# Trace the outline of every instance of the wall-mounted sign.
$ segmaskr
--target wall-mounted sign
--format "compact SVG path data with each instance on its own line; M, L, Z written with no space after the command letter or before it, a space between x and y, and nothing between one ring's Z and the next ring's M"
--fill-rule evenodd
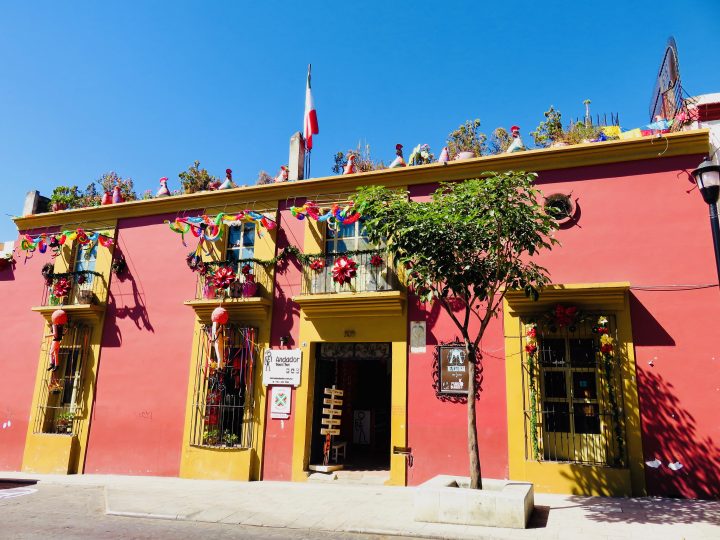
M426 321L412 321L410 324L410 353L426 353Z
M272 388L271 409L271 419L288 419L290 415L292 389L288 386L275 386Z
M280 385L299 386L300 382L301 366L301 361L302 355L300 349L284 350L266 349L263 358L263 385Z
M461 344L457 345L443 345L437 347L439 359L438 364L439 374L440 392L446 394L467 394L469 382L469 368L464 345Z

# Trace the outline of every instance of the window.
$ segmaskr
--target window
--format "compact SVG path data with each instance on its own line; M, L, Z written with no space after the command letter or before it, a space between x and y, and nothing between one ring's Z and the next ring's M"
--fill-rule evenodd
M68 435L76 433L77 420L82 414L84 406L83 399L83 368L87 358L91 328L87 326L78 324L71 324L67 327L61 343L59 356L58 369L54 371L44 371L42 389L40 394L34 428L34 433L54 433ZM46 337L43 348L49 359L50 351L50 337ZM45 369L44 363L41 369Z
M242 223L244 224L228 226L228 236L227 243L226 260L231 262L236 272L240 271L238 261L245 259L249 259L254 257L255 223Z
M360 219L354 223L346 225L339 225L337 230L327 226L326 245L326 254L372 249L368 239L364 224L364 220Z
M81 277L77 276L72 287L71 298L71 302L75 304L89 304L96 303L97 299L95 295L96 286L99 282L99 278L94 274L97 261L98 244L96 243L84 246L79 244L76 249L72 267L73 272L88 272Z
M600 465L615 464L623 461L622 426L616 425L618 421L610 404L621 395L620 369L615 369L609 378L600 349L600 336L594 323L599 316L586 316L583 322L563 328L537 326L538 351L534 375L526 371L525 377L533 376L537 390L535 420L537 427L536 437L539 450L539 459ZM532 434L529 410L526 415L528 431ZM614 333L614 325L611 320L610 331Z
M253 394L257 351L256 347L257 329L228 324L217 339L213 339L211 326L202 327L198 353L198 360L194 378L194 394L190 443L196 446L248 448L252 446L253 436Z

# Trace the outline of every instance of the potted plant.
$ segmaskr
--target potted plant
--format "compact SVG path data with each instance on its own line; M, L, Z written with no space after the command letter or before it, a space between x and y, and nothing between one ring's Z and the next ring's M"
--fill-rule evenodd
M77 206L80 196L77 186L56 186L54 189L50 198L50 204L53 212L63 210Z
M224 442L227 447L234 447L237 443L239 439L238 435L227 430L224 433Z
M187 170L178 174L184 193L188 194L206 190L209 184L217 182L219 183L219 179L209 174L207 170L199 167L200 163L197 159Z
M55 426L57 433L72 433L72 424L75 417L73 412L69 411L63 411L56 416Z
M219 443L220 435L219 430L215 428L210 429L205 429L203 436L203 445L214 446Z
M561 112L554 109L552 105L544 114L545 118L531 134L537 147L548 147L565 146L568 144L564 141L565 135L562 125L562 119Z
M472 121L468 120L448 135L447 146L450 159L461 160L480 156L485 152L486 135L479 131L481 123L478 118Z

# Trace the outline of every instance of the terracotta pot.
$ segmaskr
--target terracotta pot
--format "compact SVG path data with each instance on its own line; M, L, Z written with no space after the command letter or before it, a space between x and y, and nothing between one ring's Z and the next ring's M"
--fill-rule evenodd
M67 204L58 202L59 203L53 203L51 207L53 212L67 209Z
M463 151L456 154L455 160L461 160L470 159L476 157L474 153L475 152Z

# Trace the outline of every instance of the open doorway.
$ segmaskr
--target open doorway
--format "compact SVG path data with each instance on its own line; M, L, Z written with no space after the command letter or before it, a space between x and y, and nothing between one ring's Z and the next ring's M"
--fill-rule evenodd
M325 390L334 387L342 392L342 404L336 407L342 411L334 417L340 419L340 425L332 425L340 432L331 438L329 463L342 465L345 470L383 471L389 470L391 449L390 441L391 379L392 356L390 343L321 343L317 346L311 448L311 463L316 464L322 463L327 438L320 431L328 426L323 424L323 410L328 408L327 399L331 397Z

